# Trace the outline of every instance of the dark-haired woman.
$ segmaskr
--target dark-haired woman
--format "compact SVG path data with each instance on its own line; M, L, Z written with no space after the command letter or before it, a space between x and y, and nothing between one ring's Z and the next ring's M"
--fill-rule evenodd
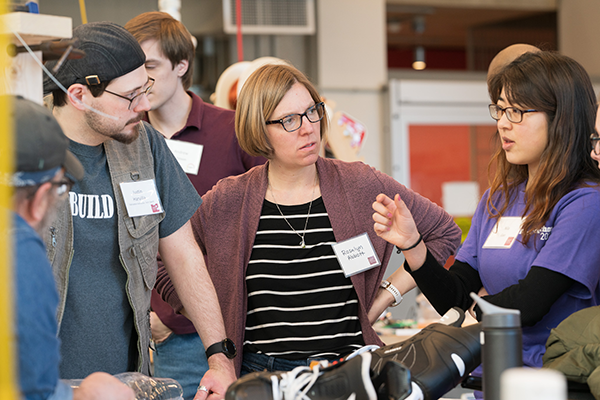
M421 243L405 255L407 260L406 268L439 313L444 314L449 307L459 306L466 310L473 304L469 292L486 294L485 299L498 306L520 310L523 330L523 361L526 366L541 367L545 344L551 329L576 310L599 304L600 254L597 237L600 226L600 172L590 157L590 135L593 131L596 105L593 88L585 70L575 60L550 52L523 54L490 80L490 114L497 122L498 147L492 161L496 168L490 189L485 193L477 208L468 237L458 253L455 264L447 271L432 258L425 244ZM375 230L379 236L400 247L407 247L418 240L419 232L403 202L397 197L393 200L382 194L373 205ZM475 307L477 318L481 319L481 311Z

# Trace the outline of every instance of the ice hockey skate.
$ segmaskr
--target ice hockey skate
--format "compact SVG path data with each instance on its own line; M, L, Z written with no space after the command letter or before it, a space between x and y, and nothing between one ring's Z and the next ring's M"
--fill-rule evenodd
M443 321L449 317L445 315L441 323L433 323L424 328L418 333L404 341L377 349L372 352L371 368L375 374L379 373L385 364L391 360L399 362L406 366L411 372L412 380L419 388L410 396L410 400L432 400L437 399L459 384L471 372L481 364L481 346L480 342L481 322L461 328L460 324L464 319L464 312L459 309L452 309L451 313L458 313L458 316L453 316L451 321ZM422 396L416 395L418 390L422 391Z
M371 352L365 352L350 359L322 369L320 365L312 368L306 367L298 367L291 371L271 373L267 372L259 372L248 374L234 382L228 389L226 395L226 400L252 400L256 399L273 400L405 400L411 393L410 371L400 363L391 360L380 366L378 374L373 374L370 367L372 363L372 356Z

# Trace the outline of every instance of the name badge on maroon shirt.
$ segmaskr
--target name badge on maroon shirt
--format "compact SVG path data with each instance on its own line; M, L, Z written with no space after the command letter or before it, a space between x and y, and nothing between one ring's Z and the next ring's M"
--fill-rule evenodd
M194 175L198 174L203 149L203 145L182 141L177 140L165 139L167 145L181 166L185 173Z

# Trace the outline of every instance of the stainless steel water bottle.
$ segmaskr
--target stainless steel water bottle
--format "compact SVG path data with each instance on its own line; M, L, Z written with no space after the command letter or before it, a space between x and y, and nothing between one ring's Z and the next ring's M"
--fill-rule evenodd
M500 400L500 379L502 372L509 368L522 367L522 335L519 310L507 309L496 306L484 300L472 292L472 297L483 312L481 337L483 370L483 390L485 400Z

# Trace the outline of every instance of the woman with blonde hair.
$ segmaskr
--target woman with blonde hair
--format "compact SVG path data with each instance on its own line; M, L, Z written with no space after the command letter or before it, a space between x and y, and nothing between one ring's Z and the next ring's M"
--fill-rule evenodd
M245 83L239 97L236 114L236 130L240 147L251 155L267 157L268 163L239 176L224 179L203 197L203 203L191 221L217 291L228 335L243 353L235 359L239 372L243 365L243 373L254 371L286 371L318 359L337 359L367 344L383 344L371 325L384 310L415 285L401 268L398 272L407 276L403 286L390 285L382 280L394 246L377 237L373 231L371 204L377 193L401 193L413 215L422 237L436 259L443 263L455 251L460 239L460 231L450 216L432 202L411 191L388 176L361 162L350 163L320 157L319 152L328 124L325 108L316 89L300 71L289 65L266 65L254 72ZM367 257L371 267L352 274L343 257L337 257L332 245L353 239L365 249L372 245L372 257Z

